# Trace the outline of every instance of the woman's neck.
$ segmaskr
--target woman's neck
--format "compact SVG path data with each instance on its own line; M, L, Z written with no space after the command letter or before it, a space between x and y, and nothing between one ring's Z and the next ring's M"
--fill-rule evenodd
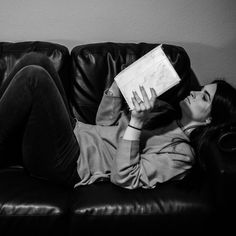
M187 136L197 127L201 125L202 124L200 124L196 122L191 120L191 121L187 119L182 118L179 120L177 120L177 123L179 127L180 127Z

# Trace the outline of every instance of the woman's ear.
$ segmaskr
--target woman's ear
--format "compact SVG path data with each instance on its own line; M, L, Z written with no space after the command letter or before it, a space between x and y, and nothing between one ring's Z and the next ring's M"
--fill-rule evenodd
M211 123L212 118L210 117L206 119L205 123L206 125Z

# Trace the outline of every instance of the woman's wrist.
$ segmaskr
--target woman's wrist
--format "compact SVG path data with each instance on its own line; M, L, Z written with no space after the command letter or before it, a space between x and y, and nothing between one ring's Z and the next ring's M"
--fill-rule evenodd
M129 126L134 127L141 130L143 126L143 121L132 119L131 119L129 123Z
M129 127L136 130L141 131L142 129L143 128L139 128L135 126L129 124L128 127Z
M141 133L142 129L142 126L139 125L135 126L135 124L133 124L129 123L127 128L124 134L123 139L128 140L139 140L140 138Z

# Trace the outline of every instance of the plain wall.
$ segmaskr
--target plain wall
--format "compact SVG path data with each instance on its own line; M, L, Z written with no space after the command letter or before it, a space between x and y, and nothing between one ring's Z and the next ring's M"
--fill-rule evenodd
M46 41L59 43L66 46L71 50L75 45L99 42L127 42L168 43L178 45L184 47L189 55L191 60L192 66L200 82L204 84L209 82L216 77L225 77L236 86L236 0L36 0L0 0L0 41L9 41L14 42L36 40Z

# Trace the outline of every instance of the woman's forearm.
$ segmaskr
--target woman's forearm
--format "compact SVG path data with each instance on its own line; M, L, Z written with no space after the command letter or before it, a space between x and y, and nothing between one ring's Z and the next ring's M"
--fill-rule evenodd
M128 126L127 125L127 129L126 129L124 134L123 139L128 140L138 140L140 139L141 131L143 126L143 122L138 120L134 119L131 118L131 119Z
M128 126L124 134L123 139L132 141L133 140L138 140L140 139L141 131L141 130L134 129L133 127Z

